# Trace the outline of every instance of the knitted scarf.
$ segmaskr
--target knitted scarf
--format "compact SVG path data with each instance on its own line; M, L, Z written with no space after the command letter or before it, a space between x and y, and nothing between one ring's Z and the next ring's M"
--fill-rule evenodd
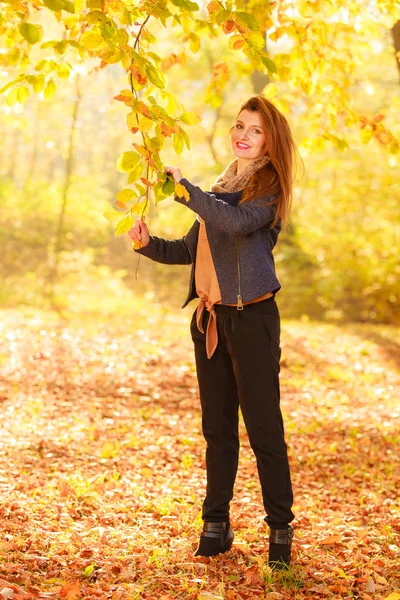
M210 191L215 192L233 192L242 190L247 184L252 175L270 161L269 156L262 156L252 161L237 175L238 157L231 161L222 173L217 178L210 188Z

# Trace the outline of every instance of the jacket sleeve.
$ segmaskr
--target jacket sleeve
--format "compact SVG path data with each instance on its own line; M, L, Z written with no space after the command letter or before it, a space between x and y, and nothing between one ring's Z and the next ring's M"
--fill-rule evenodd
M150 236L150 241L145 247L134 251L145 256L154 261L165 264L192 264L192 258L188 247L185 241L185 235L181 238L173 240L168 240L154 236Z
M273 195L246 202L238 206L232 206L220 199L216 198L215 194L203 191L197 186L192 184L185 178L181 178L180 182L188 191L190 195L189 201L175 196L174 200L182 204L197 213L205 222L210 224L220 230L232 235L246 235L262 227L273 220L275 212L275 203L267 206L266 203L274 199Z

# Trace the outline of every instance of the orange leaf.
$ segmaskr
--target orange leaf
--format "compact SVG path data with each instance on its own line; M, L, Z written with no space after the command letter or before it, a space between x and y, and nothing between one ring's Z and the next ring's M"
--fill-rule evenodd
M229 40L229 45L231 49L237 50L244 46L246 42L244 38L239 34L232 36Z
M225 34L228 34L235 30L236 26L234 21L233 20L229 20L225 22L224 23L222 27L222 28Z
M163 71L166 71L170 69L174 64L178 64L181 62L179 56L174 53L172 53L172 54L165 58L161 61L160 66Z
M65 598L67 600L77 600L81 598L80 586L79 581L75 581L75 582L68 584L64 585L60 592L60 596L61 598Z
M221 7L218 1L216 0L211 0L211 2L207 5L207 9L210 15L214 15L213 14L221 9Z
M118 101L127 102L132 101L132 97L122 95L118 95L112 98Z
M123 209L128 209L128 206L124 203L118 200L115 202L116 206L117 206Z
M318 543L321 545L328 545L337 544L341 542L341 536L337 535L332 535L325 538Z

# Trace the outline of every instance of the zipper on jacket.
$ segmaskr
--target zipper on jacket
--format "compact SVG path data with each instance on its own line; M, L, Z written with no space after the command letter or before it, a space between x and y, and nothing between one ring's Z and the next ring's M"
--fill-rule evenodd
M243 310L243 303L241 293L241 277L240 266L239 255L238 240L237 238L235 239L236 243L237 258L238 278L238 292L239 292L237 296L237 310Z

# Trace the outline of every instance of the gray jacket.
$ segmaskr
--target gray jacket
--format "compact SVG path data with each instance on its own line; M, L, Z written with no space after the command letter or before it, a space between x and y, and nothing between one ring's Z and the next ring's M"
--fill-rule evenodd
M192 210L204 220L208 239L222 298L222 304L236 304L240 307L242 302L248 302L271 291L276 294L281 287L275 273L274 258L272 252L281 229L281 220L272 229L268 226L273 220L275 207L265 205L275 198L270 196L248 201L238 206L243 191L220 193L205 192L182 177L180 182L189 192L190 198L189 202L176 196L175 200ZM195 288L195 267L197 246L200 223L196 220L187 234L180 239L167 240L151 235L149 244L137 252L155 261L166 264L192 264L188 296L182 308L198 295Z

